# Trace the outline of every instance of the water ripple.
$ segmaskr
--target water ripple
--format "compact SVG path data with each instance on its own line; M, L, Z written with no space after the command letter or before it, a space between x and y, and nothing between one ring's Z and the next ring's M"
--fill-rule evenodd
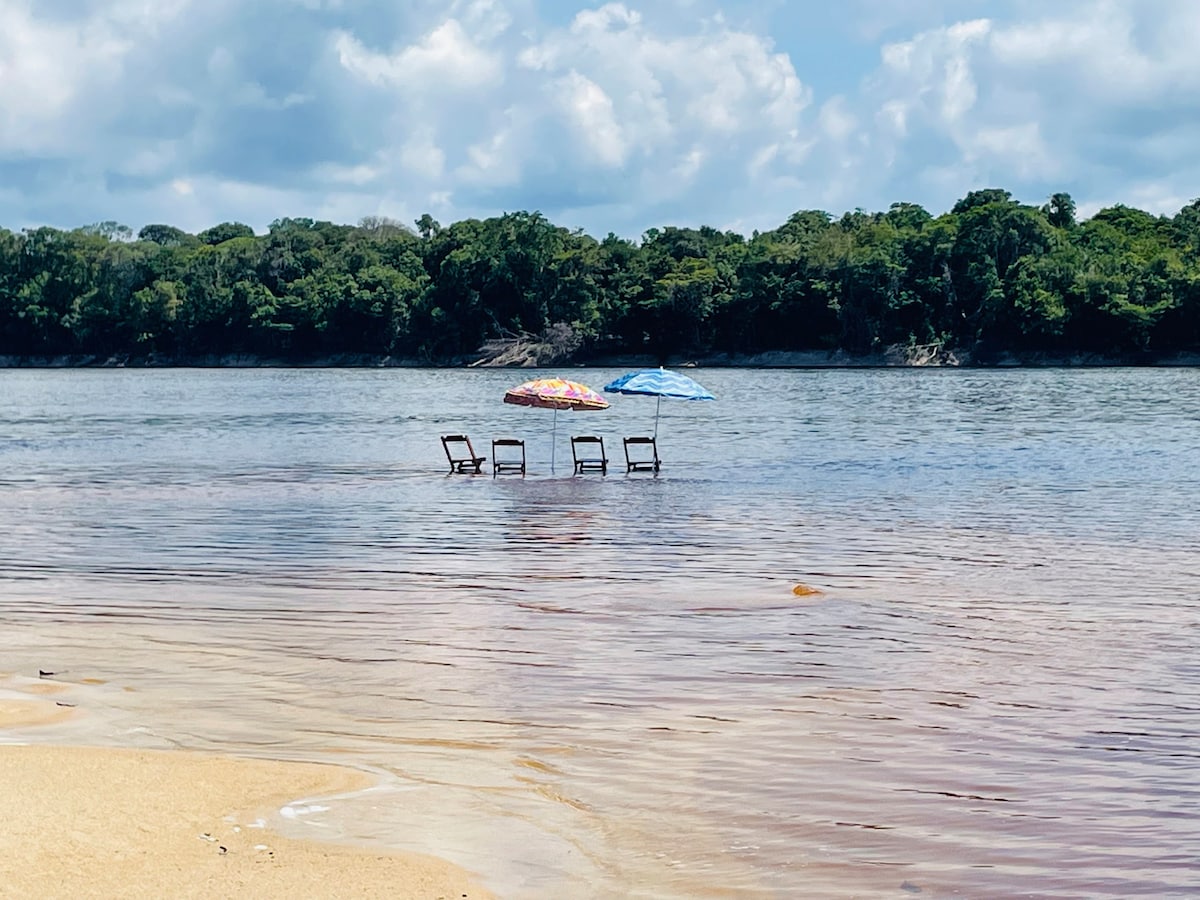
M437 792L417 828L402 817L409 801L345 810L343 827L354 840L399 846L416 830L453 846L472 821L471 846L509 894L550 897L565 880L584 894L622 896L860 896L901 892L934 896L1168 896L1197 888L1200 667L1192 660L1200 625L1196 436L1200 373L1190 370L968 372L711 370L701 379L722 399L713 404L663 404L660 476L570 477L567 438L580 421L500 404L513 373L498 371L275 371L47 372L0 370L0 601L6 669L56 666L68 681L107 680L116 742L137 733L166 745L353 761ZM438 432L524 435L532 473L527 479L446 476ZM585 421L611 445L651 424L653 404L615 397L612 409ZM579 374L596 385L620 373L600 370ZM797 598L797 582L822 592Z

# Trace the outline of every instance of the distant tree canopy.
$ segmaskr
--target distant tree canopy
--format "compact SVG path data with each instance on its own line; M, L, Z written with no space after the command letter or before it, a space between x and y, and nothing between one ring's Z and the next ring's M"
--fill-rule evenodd
M148 224L137 233L111 220L69 231L44 227L15 232L0 229L0 354L26 356L69 354L185 357L190 355L238 353L301 358L334 353L400 355L438 363L462 359L490 340L509 335L547 335L582 354L632 352L659 355L838 349L857 354L933 343L986 360L997 354L1108 354L1137 359L1200 350L1200 199L1168 219L1118 204L1080 222L1070 195L1056 192L1041 208L1018 203L1003 189L974 190L939 217L912 203L895 203L885 213L798 211L775 230L749 236L708 228L654 227L635 242L611 234L601 239L557 226L535 211L441 225L426 213L411 226L378 216L351 226L303 218L278 219L260 236L244 223L224 222L195 235L166 224Z

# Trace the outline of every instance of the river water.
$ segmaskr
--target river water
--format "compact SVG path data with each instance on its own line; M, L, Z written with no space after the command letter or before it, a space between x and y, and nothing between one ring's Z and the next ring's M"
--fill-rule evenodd
M526 370L0 370L0 671L36 676L40 667L89 691L90 718L42 738L336 761L379 772L383 785L281 826L360 843L435 852L475 870L503 897L1173 896L1200 891L1200 370L1189 369L1001 370L694 370L717 402L662 402L659 474L571 475L569 433L599 433L617 458L621 436L654 428L655 401L616 395L606 412L558 413L502 405L503 390L540 373ZM463 431L489 456L491 437L512 434L527 439L529 477L448 476L438 434ZM578 368L571 376L598 389L620 371Z

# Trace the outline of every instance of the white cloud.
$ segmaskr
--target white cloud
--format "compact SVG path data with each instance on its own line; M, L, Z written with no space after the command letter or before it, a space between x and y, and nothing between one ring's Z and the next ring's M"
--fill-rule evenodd
M674 172L682 181L690 181L701 170L705 157L704 151L698 147L693 147L683 155L675 167Z
M119 74L123 58L133 45L131 39L103 16L76 22L44 21L33 16L31 3L14 0L0 0L0 83L0 156L62 151L68 147L71 139L60 127L62 122L76 115L93 122L96 110L85 102L95 91L113 82Z
M973 49L984 40L993 27L989 20L975 20L923 33L908 41L884 46L881 53L883 68L878 77L892 96L884 105L890 107L894 118L906 121L913 109L922 109L940 119L943 125L952 126L971 110L977 100L977 90L971 64Z
M1177 184L1194 174L1195 136L1173 137L1179 119L1168 111L1172 106L1191 105L1192 92L1200 88L1200 55L1178 35L1200 27L1200 7L1193 3L1162 0L1152 16L1147 6L1127 0L1105 0L1101 3L1067 2L1051 7L1027 8L1017 20L979 19L940 26L883 47L880 68L868 84L880 140L893 142L892 161L906 162L926 184L953 186L958 196L984 182L1019 188L1023 184L1058 189L1072 182L1087 191L1096 179L1108 180L1125 162L1108 162L1125 153L1160 171L1173 167Z
M1016 177L1023 179L1046 177L1056 175L1058 168L1042 139L1038 122L1029 122L1019 125L1004 127L990 127L981 128L963 141L965 158L968 162L980 159L1011 160L1009 164Z
M1093 9L1092 14L1081 18L1078 10L1036 21L1016 23L996 31L990 49L997 63L1018 78L1026 80L1035 72L1044 77L1049 71L1087 95L1103 96L1107 101L1134 99L1160 89L1179 78L1189 67L1167 57L1148 54L1136 46L1137 23L1126 4L1107 2Z
M437 179L443 174L445 166L445 153L437 146L432 129L426 127L416 129L401 149L400 160L405 169L417 175L430 179Z
M835 96L822 105L818 118L823 133L833 141L843 142L858 131L858 119L848 108L846 100L843 96Z
M520 172L519 154L513 150L517 143L517 129L511 120L501 125L483 139L469 146L466 152L469 163L460 167L456 174L467 183L492 187L513 184L518 180Z
M771 143L761 148L753 154L747 168L748 174L753 177L757 176L762 172L778 157L780 148L778 143Z
M571 34L580 35L590 32L603 33L638 26L641 21L641 15L635 11L631 11L622 3L609 3L595 10L583 10L576 15L570 27Z
M901 140L909 134L908 121L908 106L903 100L895 99L886 101L881 105L875 117L881 131Z
M759 169L782 162L801 147L802 114L810 101L810 92L801 82L788 55L776 51L768 37L731 27L723 18L685 19L686 25L671 32L650 25L641 12L620 2L578 12L567 26L547 32L520 52L517 63L534 78L552 78L566 101L556 104L558 122L543 115L543 127L553 132L559 126L576 139L586 136L582 161L603 170L620 169L630 177L622 194L642 197L645 203L686 203L699 172L707 172L705 184L715 202L723 199L757 152ZM776 147L770 155L760 154L763 146Z
M379 166L365 163L351 166L331 164L320 167L318 171L321 176L336 184L343 185L362 186L371 184L378 179L382 171Z
M1021 0L848 0L842 15L741 0L567 0L555 7L529 0L421 0L398 7L393 0L206 0L81 0L53 6L28 0L0 0L0 167L9 166L0 200L0 225L75 224L112 218L203 227L237 217L260 228L281 215L414 217L422 203L444 221L514 209L538 209L563 225L635 235L652 225L738 222L754 228L774 227L799 208L879 208L908 199L940 212L974 187L999 186L1037 203L1054 190L1070 190L1083 210L1118 201L1167 212L1200 191L1199 53L1200 3L1188 0L1064 0L1052 5Z
M452 15L456 15L478 39L491 40L498 38L512 25L512 17L504 3L499 0L457 0L452 8Z
M592 157L603 166L613 168L621 166L625 161L627 149L621 129L615 118L613 102L603 89L586 77L573 70L558 82L562 91L561 102L576 129L584 152Z
M405 47L393 54L380 53L367 49L355 36L343 31L335 33L334 44L342 65L349 71L371 83L421 89L434 85L440 88L451 86L461 89L475 88L494 83L504 73L500 57L476 44L456 19L447 19L415 43Z

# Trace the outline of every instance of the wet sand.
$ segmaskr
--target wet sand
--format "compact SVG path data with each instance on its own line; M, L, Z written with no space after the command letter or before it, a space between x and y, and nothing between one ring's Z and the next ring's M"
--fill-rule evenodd
M221 897L292 898L302 896L418 898L480 898L490 896L469 874L439 859L412 854L384 854L350 846L284 838L262 827L263 819L288 805L370 787L373 779L358 770L328 765L239 758L186 752L53 746L32 744L0 744L0 795L6 799L4 821L0 830L6 850L0 857L0 895L50 897ZM51 693L51 685L27 685L28 700L9 689L0 700L0 740L60 721L78 712L33 692Z

